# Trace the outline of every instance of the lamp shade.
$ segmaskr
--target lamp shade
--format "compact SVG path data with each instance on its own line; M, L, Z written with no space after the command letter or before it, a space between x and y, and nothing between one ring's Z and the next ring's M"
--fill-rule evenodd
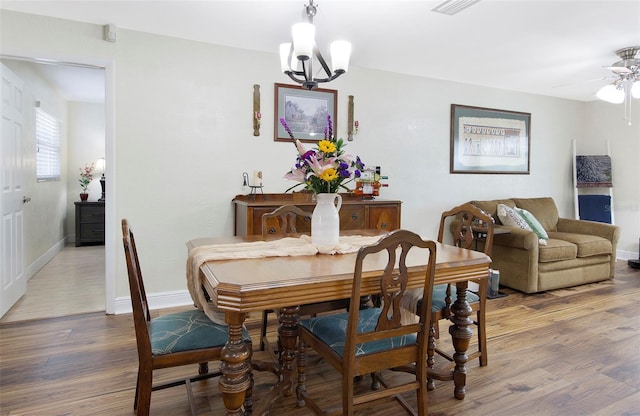
M303 22L292 25L292 36L293 40L294 54L297 58L297 59L306 60L312 57L315 40L315 26L310 23Z
M105 158L100 158L96 160L95 165L95 171L100 174L104 174L105 172L106 163L105 162Z
M612 103L616 104L623 103L625 99L625 95L623 90L617 88L614 84L610 84L601 88L596 94L599 99Z
M634 82L631 88L631 94L633 98L640 99L640 80Z
M339 41L334 41L330 46L330 53L332 61L332 67L333 71L342 71L347 72L348 68L351 51L351 44L346 41L341 40Z

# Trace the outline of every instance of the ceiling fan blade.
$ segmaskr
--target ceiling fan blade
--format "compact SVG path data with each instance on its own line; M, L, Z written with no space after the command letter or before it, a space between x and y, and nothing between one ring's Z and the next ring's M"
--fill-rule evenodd
M605 68L609 69L610 70L616 74L621 75L631 74L632 72L632 70L628 68L624 67L616 66L606 66Z

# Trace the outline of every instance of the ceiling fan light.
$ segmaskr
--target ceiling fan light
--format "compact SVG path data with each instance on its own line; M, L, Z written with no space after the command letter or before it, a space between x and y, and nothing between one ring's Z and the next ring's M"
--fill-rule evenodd
M351 51L351 43L341 40L339 41L334 41L330 46L330 53L332 61L332 67L333 71L342 71L347 72L348 68Z
M640 80L634 82L631 88L631 94L633 98L640 99Z
M625 98L623 90L617 88L612 83L601 88L596 94L599 99L612 103L616 104L623 103Z
M310 23L303 22L292 25L292 34L294 49L294 55L297 59L306 60L312 57L315 40L315 26Z

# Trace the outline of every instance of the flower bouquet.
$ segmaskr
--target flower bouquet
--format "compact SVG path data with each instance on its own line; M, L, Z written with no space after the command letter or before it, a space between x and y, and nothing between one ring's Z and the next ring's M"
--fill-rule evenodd
M82 189L82 193L87 193L87 188L91 182L93 178L92 173L94 169L94 163L89 164L85 164L84 168L79 168L80 172L79 182Z
M299 140L295 139L285 119L281 117L280 122L291 138L295 143L298 153L294 167L283 178L299 182L285 191L285 193L297 187L304 185L305 189L309 190L316 194L323 193L337 193L340 189L349 190L345 185L359 177L365 165L358 156L345 155L343 149L345 145L343 140L334 138L331 117L327 115L327 125L324 130L324 139L319 141L316 149L306 150Z

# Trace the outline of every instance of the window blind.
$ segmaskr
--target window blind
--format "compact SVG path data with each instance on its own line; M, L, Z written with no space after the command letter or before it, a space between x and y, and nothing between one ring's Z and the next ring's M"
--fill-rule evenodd
M60 122L52 116L40 108L36 108L36 168L38 181L55 180L59 180L61 173L60 136Z

